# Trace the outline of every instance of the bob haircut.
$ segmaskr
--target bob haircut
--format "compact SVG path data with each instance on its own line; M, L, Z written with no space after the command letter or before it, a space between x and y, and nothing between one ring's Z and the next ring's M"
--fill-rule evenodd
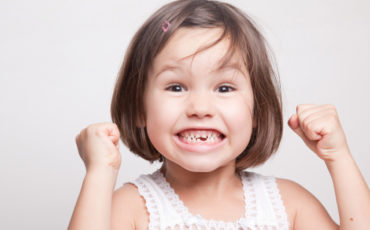
M144 92L146 87L148 70L152 67L154 59L164 47L171 36L180 28L222 28L223 32L219 39L210 45L196 52L200 52L218 43L226 37L230 37L230 44L221 66L225 65L233 56L236 51L241 55L243 63L248 71L253 91L254 102L253 115L255 126L252 131L251 138L246 148L236 159L236 171L257 166L268 160L273 153L277 150L281 140L283 128L280 84L269 58L266 41L249 17L239 9L229 4L210 0L178 0L165 5L155 12L141 27L134 36L125 55L124 60L117 79L112 98L111 107L112 121L117 124L124 144L134 153L151 162L164 159L152 144L146 132L145 123Z

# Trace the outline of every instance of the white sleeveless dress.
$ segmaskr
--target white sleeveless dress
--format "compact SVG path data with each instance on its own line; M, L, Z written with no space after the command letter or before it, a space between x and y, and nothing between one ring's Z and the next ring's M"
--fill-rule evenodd
M235 222L228 222L204 219L199 215L193 215L179 198L179 197L171 187L161 172L158 170L149 175L142 175L138 178L130 183L136 185L140 194L145 200L147 209L149 213L149 230L241 230L289 230L289 224L286 212L274 177L261 175L253 172L242 172L241 175L244 193L245 209L245 215Z

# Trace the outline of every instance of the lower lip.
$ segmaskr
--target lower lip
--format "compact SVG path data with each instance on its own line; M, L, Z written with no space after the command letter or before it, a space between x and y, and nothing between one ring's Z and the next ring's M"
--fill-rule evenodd
M175 142L180 148L190 152L203 153L210 152L215 150L220 147L225 143L226 139L226 137L223 138L220 142L214 143L187 143L183 141L176 135L174 136Z

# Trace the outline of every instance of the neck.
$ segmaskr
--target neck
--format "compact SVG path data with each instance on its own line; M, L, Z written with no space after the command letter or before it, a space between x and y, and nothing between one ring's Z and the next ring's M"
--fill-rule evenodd
M208 192L212 194L219 193L223 193L226 189L240 184L240 179L239 175L235 171L235 163L226 165L215 170L211 172L192 172L185 169L172 162L165 160L165 161L161 169L161 171L170 185L179 192L184 189L189 190L189 188L194 189L194 191L202 191L203 194L208 193Z

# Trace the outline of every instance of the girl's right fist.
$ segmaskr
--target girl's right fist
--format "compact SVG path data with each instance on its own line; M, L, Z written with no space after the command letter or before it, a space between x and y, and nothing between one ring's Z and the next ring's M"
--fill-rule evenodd
M119 151L119 145L120 135L119 130L116 124L107 122L105 123L99 123L90 125L86 128L81 131L76 137L76 143L78 148L79 154L83 161L86 167L87 171L98 168L102 168L111 167L116 170L119 170L121 163L121 155Z

